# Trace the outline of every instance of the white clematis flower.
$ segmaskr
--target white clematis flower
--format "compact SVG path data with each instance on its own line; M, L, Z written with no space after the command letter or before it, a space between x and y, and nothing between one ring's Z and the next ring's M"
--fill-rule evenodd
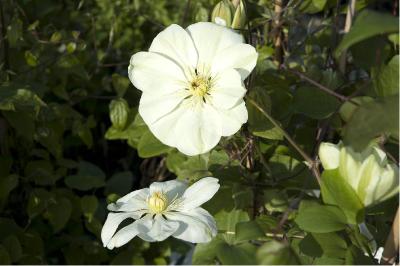
M162 143L176 148L183 153L190 156L201 154L209 151L218 144L221 136L231 136L239 130L242 124L246 122L248 118L247 110L243 98L246 92L243 82L256 65L257 53L251 45L245 44L242 35L222 26L206 22L200 22L189 26L186 30L175 24L168 27L156 36L151 45L148 52L138 52L131 57L130 64L128 69L129 77L134 86L142 91L139 107L139 113L152 132Z
M152 242L157 241L162 241L170 236L190 242L195 243L202 243L209 242L217 233L217 228L214 218L204 209L199 206L212 198L219 188L218 179L210 177L206 177L201 179L189 187L183 182L175 180L163 182L153 182L150 187L131 192L118 200L115 204L108 204L108 210L112 211L108 215L102 230L101 235L102 241L104 246L110 249L124 245L136 236L146 241ZM128 218L135 219L135 221L116 232L120 223Z
M394 163L389 163L386 157L386 153L376 146L370 147L359 153L354 151L351 147L347 147L340 143L336 145L331 143L321 143L319 150L319 156L324 169L329 170L338 168L340 174L354 190L357 194L364 206L370 206L381 202L397 194L399 190L398 168Z

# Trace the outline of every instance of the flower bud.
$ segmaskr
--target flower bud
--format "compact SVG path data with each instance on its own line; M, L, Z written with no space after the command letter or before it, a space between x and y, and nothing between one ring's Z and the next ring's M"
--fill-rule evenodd
M117 99L112 101L109 106L110 112L110 119L114 127L118 129L123 129L125 126L128 118L129 110L129 106L127 102L123 99L121 98L122 99Z
M238 1L236 0L232 0L232 4L234 5L236 9L234 15L231 27L234 29L242 29L245 27L246 21L246 16L245 9L244 5L243 0Z
M227 0L222 0L215 6L212 12L211 18L214 23L218 24L223 26L230 27L232 22L232 15L234 8L232 4Z
M353 149L345 146L341 143L337 145L329 143L322 143L319 149L319 156L324 169L329 170L338 168L340 174L354 190L357 194L362 203L366 206L374 205L383 201L397 194L399 189L398 168L395 164L387 162L386 153L376 146L369 147L360 153L353 151Z

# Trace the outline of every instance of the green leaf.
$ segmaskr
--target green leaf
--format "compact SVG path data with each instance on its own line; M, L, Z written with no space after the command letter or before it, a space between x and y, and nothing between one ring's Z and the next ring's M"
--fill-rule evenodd
M350 30L343 38L341 42L337 48L335 52L335 57L338 58L344 50L359 42L374 36L378 35L394 33L398 32L398 18L388 13L382 13L371 10L365 9L356 17L353 25Z
M125 195L126 194L131 191L133 183L134 178L131 172L127 171L125 172L115 173L111 178L107 180L105 191L106 195L110 194L115 193L121 196Z
M119 97L122 97L125 93L130 84L130 80L127 78L116 73L115 72L112 76L112 84Z
M5 177L1 177L0 175L0 209L1 211L4 207L8 198L10 192L17 187L19 182L19 178L17 175L13 174Z
M91 163L83 161L79 161L79 169L77 174L69 176L65 178L65 182L68 187L84 191L92 189L101 187L105 185L105 175L103 171L95 165Z
M236 243L238 243L250 240L256 240L264 236L264 233L256 221L250 221L246 222L240 222L236 224L236 228L235 233L236 231L235 237Z
M366 96L360 96L358 97L352 98L352 101L358 104L358 106L353 103L349 101L346 101L340 108L339 113L342 119L346 122L348 122L351 118L352 116L359 106L361 106L364 104L371 102L375 101L374 100L372 97Z
M220 260L222 264L231 265L248 265L255 264L256 262L254 255L256 248L255 246L250 244L246 243L239 245L231 245L227 243L222 244L217 246L217 256L219 260Z
M343 211L347 218L347 223L352 224L357 224L361 223L364 219L364 207L362 203L358 197L356 193L346 180L340 176L338 169L333 170L325 170L322 175L321 190L322 195L323 199L326 204L335 205L339 207Z
M347 245L346 241L341 238L337 233L326 233L324 234L310 233L303 239L302 239L299 245L301 252L309 256L314 257L322 257L341 258L345 258L347 250Z
M37 56L36 56L30 51L25 51L25 58L26 62L29 66L33 67L37 66L38 62L38 60Z
M110 112L110 119L112 123L114 128L119 129L124 129L127 122L130 109L128 104L124 99L120 98L121 99L112 100L109 106Z
M262 245L257 251L256 256L258 264L265 265L296 265L300 263L296 255L289 246L275 240L272 240Z
M62 197L58 198L56 198L49 206L46 213L45 212L45 217L48 219L54 230L54 232L57 232L64 228L70 218L72 210L72 205L69 199Z
M327 0L306 0L302 1L300 6L299 7L300 11L305 12L303 13L313 14L317 13L323 10L327 2Z
M44 189L39 188L32 191L29 197L27 208L27 211L28 215L31 219L40 214L46 209L50 201L53 197L53 194Z
M22 40L23 34L23 22L16 16L14 16L10 24L7 28L7 38L10 45L10 47L16 47L18 43Z
M317 233L326 233L343 230L346 226L346 218L344 214L338 207L334 206L329 206L318 204L317 202L311 201L303 200L300 204L299 210L295 221L299 226L303 230L308 232Z
M248 213L241 210L237 210L235 209L229 212L225 211L221 211L215 215L215 219L218 227L218 230L223 233L223 237L226 242L230 244L234 244L235 242L236 223L242 222L249 221L249 218Z
M16 236L15 235L11 235L4 239L2 243L6 250L7 250L10 257L11 261L15 263L16 262L22 257L22 248L20 242Z
M248 116L249 128L253 135L264 138L268 139L279 140L283 140L283 135L281 130L273 125L260 111L251 104L248 104ZM250 91L248 98L255 99L260 107L264 110L269 113L271 112L271 101L270 97L265 89L257 88Z
M89 222L91 222L96 211L98 207L98 201L96 197L94 196L85 196L81 198L81 204L82 212Z
M11 264L11 260L10 256L7 251L3 245L0 245L0 264L3 265L9 265Z
M323 91L320 90L314 87L304 86L300 86L296 91L294 97L294 108L295 112L300 113L312 118L317 119L323 119L328 117L336 111L340 104L339 100Z
M193 255L192 260L192 264L197 265L214 265L216 261L217 251L218 246L223 244L224 242L223 240L218 237L215 237L211 242L207 243L200 243L196 245Z
M398 139L399 131L399 107L398 96L391 96L376 101L364 104L358 108L354 113L344 129L344 143L353 147L357 151L363 150L370 142L374 138L382 134L386 134Z
M148 131L144 133L140 139L137 147L139 156L143 158L147 158L157 156L162 154L167 153L173 149L172 147L167 146L162 143L149 131Z
M59 177L54 172L53 165L49 162L51 161L43 160L34 160L36 161L31 161L26 165L25 170L25 174L29 179L33 180L36 184L43 185L53 185Z
M289 204L287 196L285 192L277 190L278 189L269 189L263 191L264 193L263 200L264 198L264 207L270 212L283 212L288 208Z
M381 67L372 68L371 74L375 89L376 93L380 96L385 97L393 95L399 95L399 56L397 55L391 59L387 65L379 66Z

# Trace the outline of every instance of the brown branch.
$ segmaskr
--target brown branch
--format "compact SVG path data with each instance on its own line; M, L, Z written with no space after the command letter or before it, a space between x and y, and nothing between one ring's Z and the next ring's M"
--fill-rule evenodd
M290 69L283 65L282 64L282 68L286 69L289 72L296 75L301 79L313 85L317 88L335 97L344 102L348 101L357 106L360 104L354 101L349 97L342 95L328 88L323 85L312 79L300 72L296 70Z
M399 207L396 213L396 215L394 219L390 233L386 241L380 264L384 264L391 265L395 264L396 260L399 254Z
M304 158L313 174L316 178L319 184L320 184L320 174L316 164L314 160L303 150L301 148L295 141L279 124L275 119L256 103L253 99L247 98L247 101L253 105L257 109L277 128L279 129L285 138L298 153Z
M273 30L272 30L275 37L274 39L275 53L275 60L279 62L280 65L283 61L283 56L282 41L282 37L281 24L282 26L281 17L283 11L284 1L285 0L275 0L274 9L275 15L274 13L273 26Z

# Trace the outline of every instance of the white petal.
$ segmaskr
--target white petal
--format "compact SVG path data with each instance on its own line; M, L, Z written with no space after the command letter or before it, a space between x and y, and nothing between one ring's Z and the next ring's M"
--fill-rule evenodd
M256 65L258 55L254 47L248 44L235 44L223 50L222 50L214 57L211 71L215 74L220 72L226 69L236 69L240 73L242 81L249 75Z
M205 177L196 182L189 187L182 196L183 200L181 210L188 211L200 206L201 205L211 199L218 190L220 186L218 183L219 182L217 178L209 177Z
M227 109L231 108L237 104L244 96L247 90L243 86L240 74L234 69L226 69L219 73L215 78L215 83L210 91L212 104L217 108L222 109Z
M230 136L234 134L240 129L243 124L247 122L248 118L248 113L245 104L244 100L240 100L238 104L230 109L226 110L222 110L220 109L218 110L222 127L222 136Z
M214 218L205 210L201 208L196 208L186 212L167 213L166 217L170 220L178 221L180 225L177 231L173 235L174 237L193 243L205 243L211 241L212 238L216 236L217 232L217 229Z
M182 28L179 25L173 24L169 26L155 37L148 51L160 53L177 62L183 67L190 66L194 69L197 65L198 55L194 45L193 41L188 33Z
M320 143L319 152L319 157L323 167L326 170L335 169L339 167L339 151L340 153L338 146L334 144L325 142Z
M199 22L189 26L187 30L192 38L199 55L198 65L197 65L200 69L205 66L211 66L214 60L214 57L221 51L235 44L242 43L244 42L243 36L237 33L232 30L214 23L206 22Z
M127 226L118 231L112 238L107 245L107 248L112 249L115 247L119 247L126 244L128 242L140 233L144 233L149 231L151 227L151 220L150 215L138 220Z
M150 131L163 143L167 145L172 147L176 147L177 145L176 143L180 141L179 136L177 132L177 122L183 115L187 109L183 107L182 108L182 104L160 119L157 120L151 124L148 124Z
M182 69L178 64L164 56L156 53L148 52L138 52L131 57L130 63L128 70L129 77L133 85L138 89L144 92L149 92L153 94L161 95L168 94L184 89L187 83L186 78Z
M131 217L131 213L109 213L106 220L101 232L101 237L104 247L106 247L109 243L111 239L118 227L121 222L126 219Z
M361 173L359 170L361 166L361 164L364 160L361 155L360 153L355 152L349 147L342 146L340 149L339 158L339 171L342 177L344 177L347 182L351 185L353 189L357 191L357 188L359 183L362 176L359 174Z
M152 225L150 230L146 232L141 232L137 235L144 240L149 242L162 241L164 240L173 234L178 229L179 225L179 223L175 221L166 220L160 215L156 215L154 218Z
M142 94L139 105L139 112L143 119L147 125L152 124L175 109L182 101L187 95L185 89L180 91L174 92L169 94L161 95L145 92Z
M117 200L115 204L113 203L112 203L107 206L108 210L113 211L134 212L134 216L140 215L139 209L140 210L147 210L147 205L146 200L149 195L149 191L148 187L143 189L137 190L132 192Z
M187 185L185 182L177 180L169 180L171 181L159 182L153 182L150 186L150 192L151 194L155 192L163 192L167 197L170 200L177 198L182 196L187 187Z
M182 115L177 122L175 130L175 137L177 140L176 146L179 151L189 156L192 156L204 153L209 151L218 144L221 136L221 125L219 119L218 113L212 106L205 104L200 108L188 108Z

